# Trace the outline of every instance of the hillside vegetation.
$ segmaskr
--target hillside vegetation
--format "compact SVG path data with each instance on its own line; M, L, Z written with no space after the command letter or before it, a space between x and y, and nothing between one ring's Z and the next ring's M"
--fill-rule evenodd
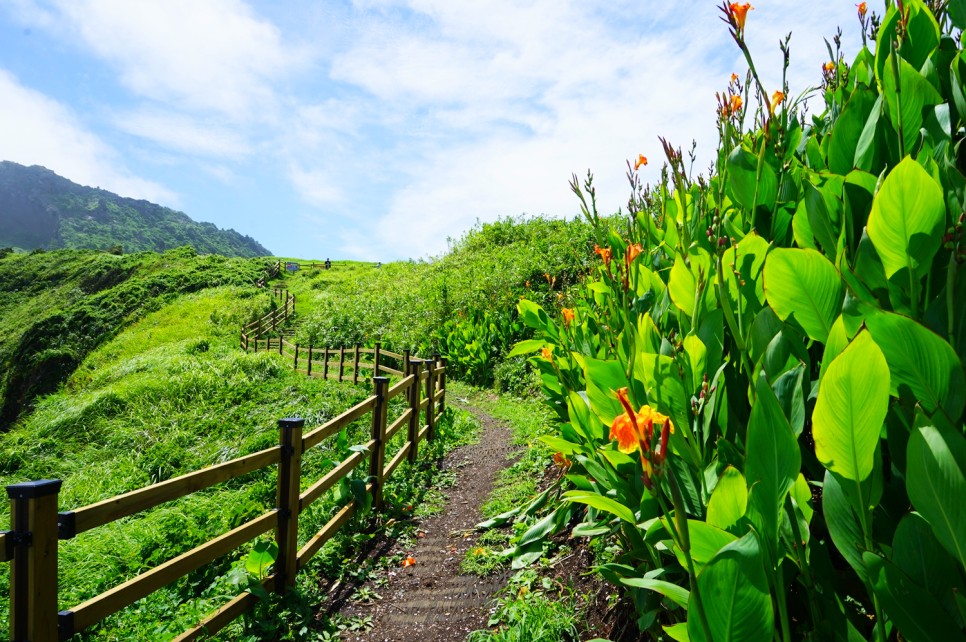
M188 245L200 253L239 257L267 256L271 253L256 241L233 230L221 230L211 223L197 222L180 212L142 200L126 198L105 190L78 185L41 166L26 167L9 161L1 161L0 166L0 245L28 250L39 249L121 249L126 252L163 251Z
M0 439L0 484L48 478L63 479L60 507L66 511L272 446L278 442L278 419L303 416L310 427L320 425L372 393L370 386L313 379L293 372L290 361L272 353L247 354L238 348L239 327L273 306L271 291L252 284L264 273L265 261L196 255L184 249L160 254L147 253L120 257L105 253L66 250L41 254L7 256L0 264L5 299L0 322L20 338L11 344L31 348L37 376L62 379L59 388L39 398ZM276 484L273 467L110 524L60 544L60 604L66 609L274 507ZM245 588L244 550L210 565L112 617L79 639L116 640L162 640L171 638ZM303 488L349 454L349 446L367 441L370 427L366 417L310 452L303 460ZM292 627L320 629L299 639L323 639L324 633L308 607L295 600L279 607L288 614L257 624L251 619L239 620L222 639L261 639L260 625L280 636ZM353 527L330 543L312 564L312 571L299 576L302 597L316 594L319 572L337 578L359 542L370 536ZM410 511L433 466L404 466L385 490L389 517ZM352 495L350 489L366 477L365 466L301 516L302 544ZM440 440L421 446L423 460L430 462L457 439L448 416L440 427ZM340 262L327 274L332 283L373 270L371 266ZM80 364L72 370L53 367L55 354ZM5 351L7 359L24 358L24 349ZM1 565L0 585L7 581L7 565ZM0 605L0 629L8 612ZM0 603L8 590L0 586Z
M53 392L72 374L90 352L114 336L132 322L183 294L219 286L237 286L236 298L242 299L256 295L255 281L264 276L270 262L265 259L232 259L215 255L198 256L190 247L161 253L142 253L119 256L104 252L61 250L45 253L7 254L0 258L0 429L5 429L33 404L38 396ZM251 315L255 313L265 302L252 303Z
M449 252L431 261L397 262L357 273L334 284L330 273L310 269L285 277L286 286L297 294L302 315L297 334L299 343L335 347L379 340L390 350L410 349L423 354L438 352L448 358L452 374L472 384L522 392L535 386L524 359L505 359L513 344L531 333L518 319L514 304L523 295L554 305L563 301L569 288L582 280L592 264L592 228L587 221L521 217L479 224L454 243Z

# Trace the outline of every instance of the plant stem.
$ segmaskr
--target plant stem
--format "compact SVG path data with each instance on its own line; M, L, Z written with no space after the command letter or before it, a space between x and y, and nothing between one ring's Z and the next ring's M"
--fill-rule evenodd
M804 542L798 520L793 507L791 496L787 495L785 503L785 509L790 522L793 536L795 553L798 560L803 582L807 589L809 607L812 619L813 627L817 626L820 620L819 610L815 598L815 587L814 583L803 547Z
M678 543L683 553L687 563L692 595L695 600L695 605L702 628L705 635L705 639L711 642L713 638L702 603L695 569L690 551L690 540L686 513L684 509L683 497L674 472L669 465L667 477L671 491L672 501L674 508L675 525L674 529L678 531Z
M789 620L788 616L782 565L782 561L778 560L776 564L774 588L778 604L778 608L780 619L783 642L790 642L791 638Z
M947 324L947 335L950 344L955 348L956 344L954 325L954 298L956 271L956 266L955 249L951 254L947 269L946 290Z

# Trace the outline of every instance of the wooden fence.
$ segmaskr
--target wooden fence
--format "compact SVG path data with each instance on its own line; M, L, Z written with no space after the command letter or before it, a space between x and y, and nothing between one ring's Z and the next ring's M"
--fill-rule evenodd
M268 281L278 276L281 271L281 261L277 261L267 269L267 274L256 282L256 287L265 287Z
M416 462L420 442L435 438L435 426L445 406L445 361L411 359L406 353L402 372L380 366L373 370L398 373L402 379L390 386L389 377L373 376L374 394L321 426L305 431L303 418L279 419L279 445L67 512L57 512L61 480L41 480L6 486L11 503L11 530L0 532L0 561L11 562L10 601L11 639L18 642L56 642L93 626L114 613L271 530L279 549L272 574L261 582L266 589L282 593L295 585L295 575L358 510L358 500L351 500L299 549L298 540L299 515L368 458L369 476L367 488L377 509L382 506L383 485L405 458ZM278 470L276 506L256 518L154 568L66 610L58 610L58 539L69 539L87 531L252 472L273 466ZM351 423L371 413L370 440L301 492L301 456ZM217 632L251 608L259 599L244 591L175 639L179 642L200 639ZM406 409L395 419L388 418L388 402L399 395L406 395ZM386 454L386 444L402 430L406 431L406 443L394 453Z
M272 294L279 305L268 313L242 327L240 334L240 347L247 351L253 348L257 353L261 340L268 347L268 334L279 332L284 324L296 311L296 297L283 288L275 287Z

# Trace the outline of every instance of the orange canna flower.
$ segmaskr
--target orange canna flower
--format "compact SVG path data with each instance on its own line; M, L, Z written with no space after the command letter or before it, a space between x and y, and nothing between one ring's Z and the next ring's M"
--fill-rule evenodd
M732 73L730 78L730 82L733 83L737 83L739 77L738 76L736 73Z
M544 347L543 349L542 347L541 353L542 357L547 360L552 360L552 349L548 347Z
M639 450L645 486L651 489L653 484L651 478L655 471L662 473L667 454L669 436L674 430L671 419L646 405L641 407L640 411L635 412L628 398L628 389L624 387L616 391L617 398L625 409L625 413L617 417L611 425L610 439L617 440L618 448L622 453L629 454ZM659 426L659 431L654 431L655 425Z
M410 556L406 558L401 562L401 566L404 568L412 566L416 564L416 561L414 557Z
M782 91L776 90L772 96L770 107L770 112L773 116L776 109L779 104L783 102L786 96Z
M642 253L643 249L641 243L629 244L625 256L625 260L628 266L638 256Z
M735 23L740 31L744 32L746 16L749 10L754 9L755 8L748 3L731 3L729 6L729 11L734 20Z
M575 314L573 310L569 308L562 308L561 312L564 319L565 325L568 326L572 322L575 317Z
M597 245L595 245L595 253L599 255L605 264L605 266L609 266L612 256L612 251L608 248L601 248Z
M636 172L641 166L645 166L649 163L647 159L643 154L639 154L638 158L635 163L634 167Z
M572 462L564 455L560 452L556 452L553 457L553 461L554 465L562 469L567 469L571 466Z
M823 65L823 68L825 72L833 72L836 66L834 62L829 61Z
M860 21L864 21L867 11L867 2L861 2L855 6L858 8L858 14Z
M731 95L730 99L730 112L732 115L738 112L742 107L743 102L740 95Z

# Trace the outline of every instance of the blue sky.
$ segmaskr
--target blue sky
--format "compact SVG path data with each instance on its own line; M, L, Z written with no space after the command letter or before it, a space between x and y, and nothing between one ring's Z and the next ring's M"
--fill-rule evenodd
M645 182L660 176L659 134L686 149L697 139L700 168L708 165L715 146L715 91L724 90L732 71L743 75L747 67L710 0L659 3L645 0L0 0L0 159L45 166L74 181L157 202L253 237L280 256L387 261L438 255L475 223L517 214L575 216L578 204L568 188L569 176L594 171L602 211L614 212L627 200L626 163L642 152L653 161L642 172ZM780 38L792 31L791 95L796 95L819 83L829 41L841 25L846 59L854 57L861 39L853 1L762 0L748 16L747 36L765 85L778 89L781 76Z

